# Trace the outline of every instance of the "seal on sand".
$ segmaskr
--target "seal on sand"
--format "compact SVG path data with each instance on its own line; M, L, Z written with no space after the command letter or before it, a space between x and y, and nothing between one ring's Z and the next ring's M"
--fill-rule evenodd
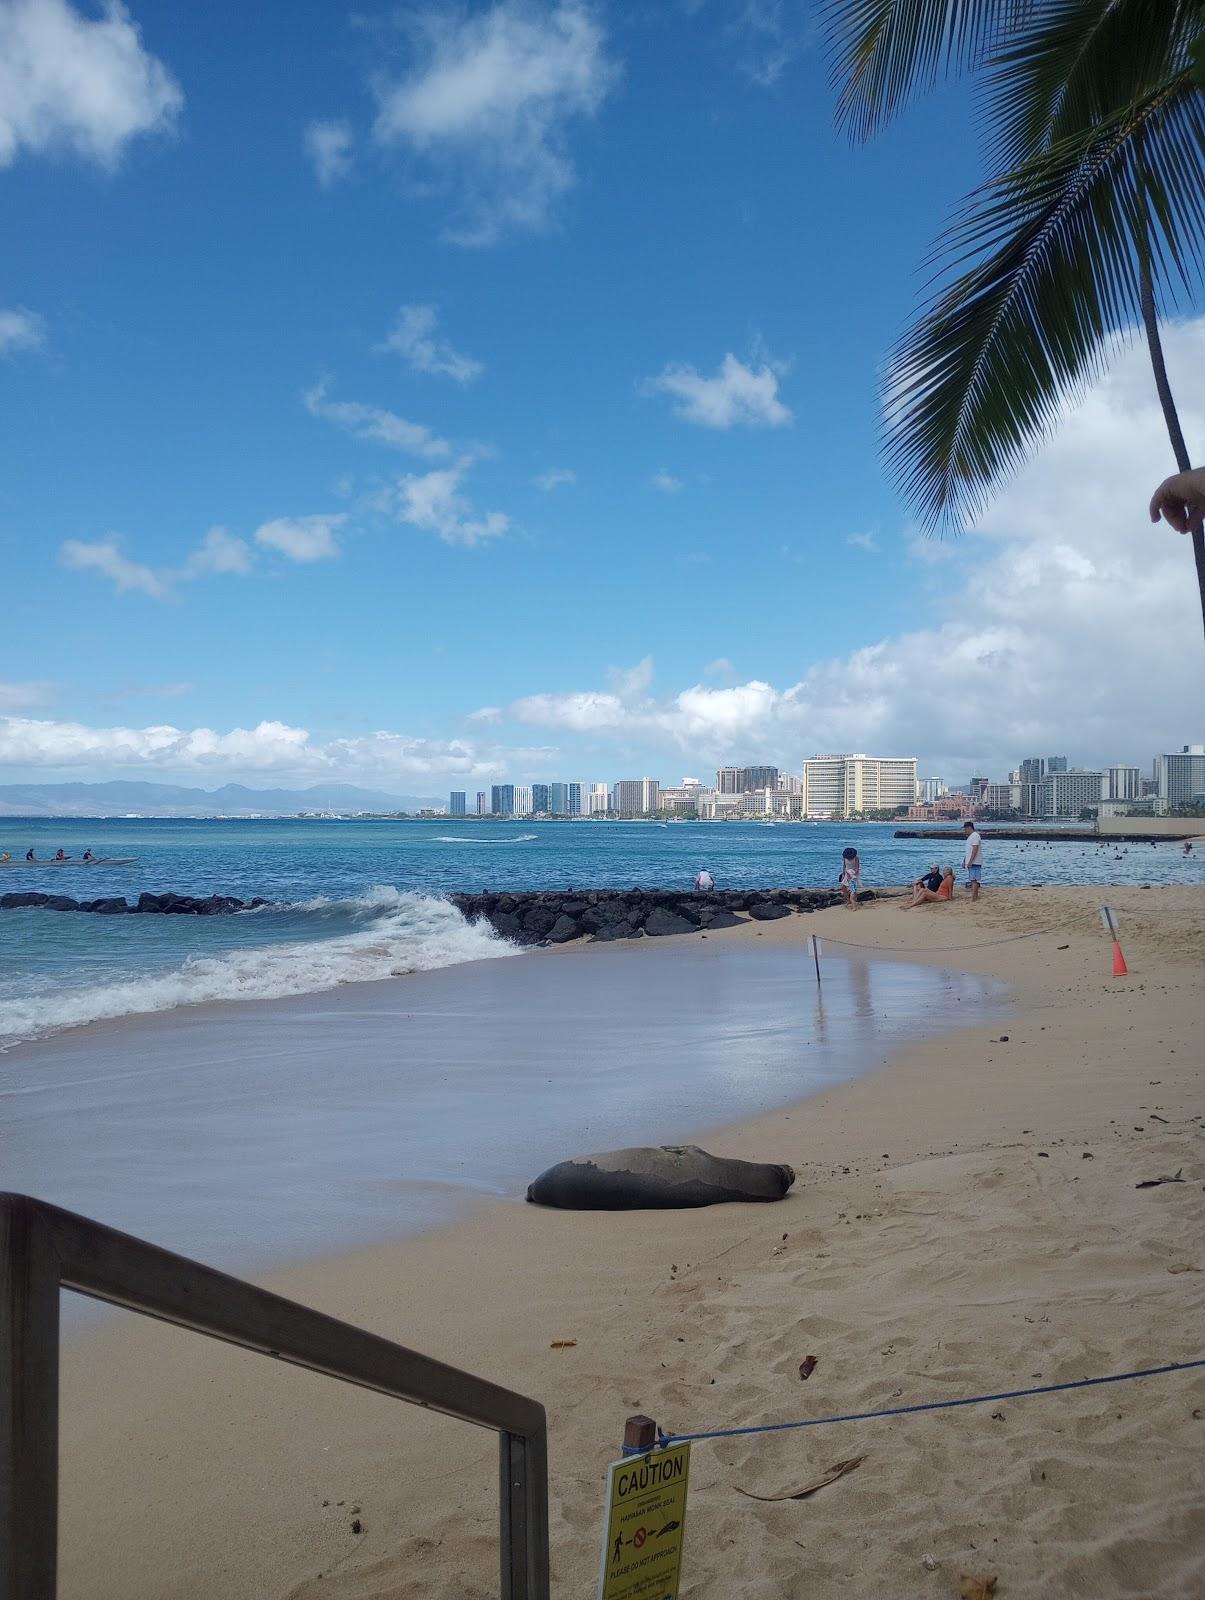
M556 1164L537 1177L527 1190L528 1202L567 1209L609 1210L691 1208L730 1202L768 1202L782 1199L795 1181L794 1169L784 1164L757 1163L714 1156L695 1145L633 1148L578 1157Z

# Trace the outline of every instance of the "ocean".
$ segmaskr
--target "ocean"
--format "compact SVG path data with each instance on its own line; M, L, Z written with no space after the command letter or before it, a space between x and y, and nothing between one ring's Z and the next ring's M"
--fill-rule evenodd
M270 908L215 918L157 916L111 917L32 910L0 911L0 1050L88 1022L169 1011L203 1002L275 999L515 953L485 927L468 925L440 896L457 890L690 886L699 867L709 867L720 888L832 885L844 844L856 843L869 887L907 882L932 860L960 859L961 842L895 840L893 825L488 822L449 818L425 822L352 820L28 819L0 818L0 847L20 859L31 845L44 857L63 847L70 855L137 856L130 866L84 870L8 867L0 871L0 892L33 889L86 897L163 892L267 897ZM984 885L1197 882L1205 869L1174 845L1101 845L1088 837L1077 843L990 842Z

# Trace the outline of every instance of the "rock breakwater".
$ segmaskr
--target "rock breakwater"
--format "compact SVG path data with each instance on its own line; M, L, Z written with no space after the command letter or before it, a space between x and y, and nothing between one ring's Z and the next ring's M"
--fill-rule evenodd
M453 894L449 901L470 920L484 919L502 936L518 944L565 943L584 937L594 942L689 933L732 926L748 920L770 921L799 912L809 912L841 904L837 891L825 889L736 890L701 893L633 888L620 890Z
M78 900L68 896L38 892L11 892L0 895L0 909L43 909L66 912L75 911L98 914L138 914L223 915L257 908L270 903L260 896L247 901L231 896L215 895L199 897L169 893L142 893L133 904L121 897L104 897L86 900Z

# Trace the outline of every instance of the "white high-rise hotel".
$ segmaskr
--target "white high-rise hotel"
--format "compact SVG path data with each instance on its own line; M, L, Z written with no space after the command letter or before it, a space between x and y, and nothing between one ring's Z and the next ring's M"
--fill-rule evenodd
M804 813L809 818L829 818L857 812L913 805L917 791L917 758L874 758L858 753L816 755L803 763Z

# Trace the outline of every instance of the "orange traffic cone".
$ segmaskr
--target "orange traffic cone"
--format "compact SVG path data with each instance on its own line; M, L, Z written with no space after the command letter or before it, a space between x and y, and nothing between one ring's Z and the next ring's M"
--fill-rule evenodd
M1114 976L1123 976L1128 975L1128 969L1119 942L1114 939L1113 946L1113 966L1112 970Z

